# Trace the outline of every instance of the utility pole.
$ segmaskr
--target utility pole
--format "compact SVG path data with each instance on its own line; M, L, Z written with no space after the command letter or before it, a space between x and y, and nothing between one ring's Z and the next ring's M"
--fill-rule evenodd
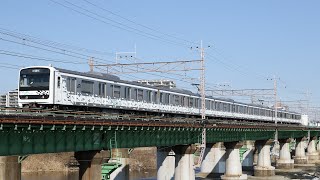
M90 68L90 72L93 72L94 70L94 66L93 57L90 57L88 63Z
M275 75L273 79L274 81L274 91L275 105L274 104L275 110L275 124L276 128L275 137L275 141L277 144L278 140L278 135L277 120L277 108L278 110L277 105L277 79Z
M201 57L200 66L200 89L199 87L201 98L201 119L204 121L206 118L206 110L205 91L205 49L204 49L202 41L201 40L200 48L198 47L195 48L200 50L200 59ZM205 124L203 124L203 128L201 136L200 155L198 161L197 166L200 166L202 162L204 156L206 145L206 129ZM210 47L209 45L208 47Z
M308 89L306 92L307 106L307 113L306 113L309 119L309 105L310 97L310 93ZM308 127L310 125L308 120Z
M274 104L275 110L275 124L277 127L277 79L275 75L273 79L274 81L274 91L275 105Z
M278 104L277 99L277 81L278 79L274 74L273 78L267 79L268 80L273 80L274 84L274 90L273 88L274 94L274 108L275 116L274 114L275 128L275 141L277 144L278 140L278 135L277 120L277 115L278 117L277 112L278 112L277 105Z
M200 82L201 104L201 117L203 121L206 117L205 110L206 112L205 95L205 63L204 54L204 50L203 45L201 40L200 54L201 58L201 73L200 78L201 84Z

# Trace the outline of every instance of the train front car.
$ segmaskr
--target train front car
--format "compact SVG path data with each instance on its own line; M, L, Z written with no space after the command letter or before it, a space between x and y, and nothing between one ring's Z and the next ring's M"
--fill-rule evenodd
M20 107L41 107L44 105L53 104L53 100L54 96L53 92L54 80L54 68L50 67L46 67L40 66L38 67L34 67L24 68L20 70L18 94L19 98L18 97L18 102Z

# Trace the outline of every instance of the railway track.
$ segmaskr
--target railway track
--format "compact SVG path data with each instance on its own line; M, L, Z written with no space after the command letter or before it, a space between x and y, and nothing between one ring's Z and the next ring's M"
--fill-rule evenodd
M311 128L318 129L314 127L308 127L300 125L283 124L279 124L256 122L252 122L230 119L211 119L210 122L195 118L175 118L171 117L169 118L158 116L140 116L128 114L112 114L81 111L68 111L41 109L31 108L33 109L19 108L0 108L0 124L9 124L48 125L68 125L113 126L128 126L151 127L187 128L221 128L226 129L235 128L246 129L244 128L263 129L281 129L306 130Z

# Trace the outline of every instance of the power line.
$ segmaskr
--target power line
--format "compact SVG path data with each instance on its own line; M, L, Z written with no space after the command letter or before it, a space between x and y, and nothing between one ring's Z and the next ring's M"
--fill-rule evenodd
M86 64L86 63L70 61L60 60L51 59L44 57L35 56L27 54L20 53L11 51L1 50L0 48L0 54L4 55L17 57L22 58L36 60L40 61L55 62L60 63L73 64L78 65L82 64Z
M114 56L114 53L109 52L105 52L96 50L89 49L72 45L62 43L49 40L40 39L40 38L33 36L24 34L11 30L5 29L0 27L0 30L1 32L6 34L7 35L22 37L22 38L31 40L39 43L40 44L46 44L52 46L58 47L62 49L62 47L69 49L71 49L77 51L82 51L87 53L94 54L105 55Z
M8 39L0 38L0 40L21 45L30 47L38 49L55 53L59 54L76 58L81 59L83 60L84 58L88 59L88 58L92 57L92 56L85 54L79 53L72 51L60 48L61 47L50 46L52 45L43 44L40 42L34 41L31 39L26 38L15 35L5 33L0 30L0 34L5 34L5 35L13 37L19 39L23 41L28 41L32 43L47 47L54 49L56 49L59 51L56 51L49 49L41 47L28 44L20 42L14 41ZM100 59L104 61L106 60L100 58L94 57L96 59ZM76 56L71 54L81 55L80 56ZM70 54L66 54L66 52L68 53L72 53ZM81 56L83 57L80 57Z
M71 7L61 3L54 0L48 0L50 1L80 14L88 17L97 21L110 25L119 29L137 34L151 39L160 41L175 45L179 46L183 46L188 47L184 44L180 43L166 39L165 39L162 37L148 33L132 27L126 25L100 15L89 10L74 4L68 1L64 1L67 3L72 6L82 10L82 11L80 11ZM91 15L87 14L83 12L84 11L91 14L93 15ZM109 21L111 22L106 22ZM130 29L125 29L128 28Z
M0 68L10 69L19 70L21 68L18 68L7 66L0 65Z
M139 26L147 29L154 32L159 33L165 36L173 38L179 40L183 41L190 44L191 45L198 45L199 43L194 42L181 38L165 33L162 32L158 30L142 24L140 23L138 23L134 21L122 16L115 13L107 9L103 8L103 7L93 3L87 0L82 0L89 4L99 9L109 13L122 19L137 25Z
M0 54L5 55L31 59L43 61L54 62L64 63L75 64L87 64L83 62L66 61L49 59L44 57L38 57L26 54L19 53L15 52L9 51L0 50ZM40 47L27 44L2 38L0 38L0 40L7 41L5 42L15 43L21 45L30 47L59 54L68 56L80 59L84 59L81 57L56 51L45 48ZM17 35L8 34L0 31L0 33L20 39L24 41L29 41L33 43L38 44L52 48L53 48L57 49L61 51L74 53L76 52L70 51L52 46L47 46L49 45L38 43L40 42L33 41L27 38L17 36ZM172 78L171 79L173 78L171 77L160 75L152 74L148 73L151 75L168 78ZM187 83L191 83L191 82L179 79L174 79L176 80ZM83 56L84 56L88 58L90 56L79 53L75 53ZM109 61L107 60L98 58L94 58L104 61ZM173 75L179 75L177 74L171 73L167 73ZM189 76L184 76L187 77Z

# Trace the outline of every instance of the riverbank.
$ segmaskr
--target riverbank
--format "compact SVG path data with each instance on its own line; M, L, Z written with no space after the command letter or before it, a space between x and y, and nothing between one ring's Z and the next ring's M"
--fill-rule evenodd
M68 165L70 161L74 161L74 152L67 152L65 153L57 153L43 154L31 155L26 158L22 163L22 170L21 168L22 173L45 172L68 172L69 170ZM151 170L156 169L156 147L147 147L145 148L135 148L129 155L130 159L129 166L131 171L138 171Z

